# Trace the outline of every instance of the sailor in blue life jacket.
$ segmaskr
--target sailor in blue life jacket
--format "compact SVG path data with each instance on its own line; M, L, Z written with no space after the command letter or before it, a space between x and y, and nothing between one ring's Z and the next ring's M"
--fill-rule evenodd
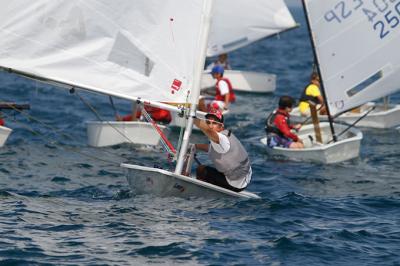
M219 109L223 110L227 110L229 108L229 104L235 102L236 98L232 85L229 79L223 77L224 69L221 65L217 65L212 68L211 73L212 77L217 80L215 86L215 97L210 99L208 98L200 98L199 103L199 111L207 112L210 106L215 106L217 105Z
M289 96L282 96L279 100L279 108L272 112L267 118L265 124L265 129L267 136L267 142L268 146L272 148L276 146L281 147L295 149L304 148L304 145L301 139L295 134L291 132L292 128L298 131L301 127L301 124L291 125L290 122L290 117L289 113L291 112L294 103L294 99Z
M239 140L228 130L224 129L224 119L220 110L216 109L212 109L206 116L206 120L195 119L195 125L210 139L210 144L196 144L196 149L208 152L208 156L215 167L200 165L197 169L197 179L234 191L239 192L245 189L251 181L252 171L248 155L245 149Z

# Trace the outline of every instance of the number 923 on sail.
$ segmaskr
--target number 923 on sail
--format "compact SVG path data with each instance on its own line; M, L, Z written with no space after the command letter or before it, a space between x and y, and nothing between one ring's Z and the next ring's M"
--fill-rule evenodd
M376 32L381 40L390 35L391 32L400 28L400 0L343 0L341 1L334 1L332 8L325 12L324 17L325 21L329 23L341 23L359 13L366 17L372 26L372 30Z

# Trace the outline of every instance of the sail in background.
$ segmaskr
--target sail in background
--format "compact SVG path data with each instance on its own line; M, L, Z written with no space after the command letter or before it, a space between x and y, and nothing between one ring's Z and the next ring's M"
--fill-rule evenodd
M198 59L200 28L203 0L112 0L87 0L83 1L73 0L22 0L8 1L0 0L0 66L44 78L107 94L129 99L141 98L152 101L173 102L185 102L193 81L195 63Z
M345 111L369 101L391 94L400 88L400 75L399 71L400 55L398 51L400 44L400 0L384 0L368 1L350 0L346 1L338 0L304 0L306 10L312 33L325 91L331 114L334 115Z
M208 44L207 56L215 56L223 53L227 53L245 46L266 37L294 27L297 25L283 0L249 0L245 1L237 0L218 0L214 2L214 8L211 29Z

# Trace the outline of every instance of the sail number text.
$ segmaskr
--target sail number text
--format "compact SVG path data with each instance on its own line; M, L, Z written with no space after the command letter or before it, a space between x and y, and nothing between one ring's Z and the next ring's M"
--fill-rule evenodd
M391 30L399 26L400 24L400 0L348 0L346 1L342 0L337 3L332 9L325 13L324 18L328 23L332 22L341 23L345 20L349 18L356 12L361 12L367 17L368 21L372 23L373 28L379 35L380 39L384 38L390 34Z

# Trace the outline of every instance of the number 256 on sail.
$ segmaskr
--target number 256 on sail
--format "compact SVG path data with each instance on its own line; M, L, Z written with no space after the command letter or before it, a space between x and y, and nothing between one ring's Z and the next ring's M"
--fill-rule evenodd
M365 15L369 22L371 22L373 26L373 30L378 32L380 39L385 38L390 32L390 30L396 28L400 23L400 0L349 0L345 1L343 0L336 3L333 8L326 12L324 16L325 21L329 23L333 22L340 23L348 19L358 12L360 12Z

